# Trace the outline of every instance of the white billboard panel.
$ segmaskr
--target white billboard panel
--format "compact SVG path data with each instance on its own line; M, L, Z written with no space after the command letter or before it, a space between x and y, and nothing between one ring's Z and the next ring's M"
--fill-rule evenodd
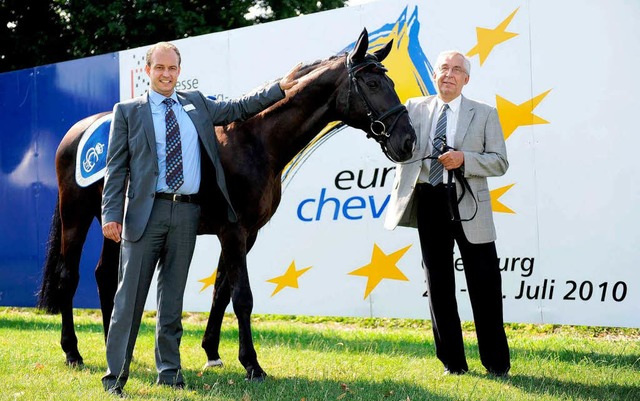
M441 50L459 49L472 60L471 78L463 94L496 106L505 132L510 168L505 176L489 179L498 237L497 244L503 280L505 321L640 327L640 275L636 265L640 255L636 226L640 223L638 164L632 154L639 141L634 122L634 96L640 88L640 78L628 71L640 62L638 52L640 5L633 2L582 2L461 0L452 19L450 1L390 1L375 2L231 31L175 41L183 55L181 84L221 98L235 97L284 74L295 64L327 58L348 48L366 26L373 47L394 38L395 47L385 62L401 100L433 92L429 68ZM417 231L408 228L385 231L382 224L394 174L393 165L363 132L346 127L303 156L305 161L285 172L283 200L272 220L262 229L247 259L256 313L429 318ZM198 237L184 307L193 311L209 311L213 287L208 279L216 268L220 247L214 235ZM134 87L139 74L136 65L147 48L121 51L121 94L123 99L143 92L145 86ZM460 261L457 279L461 319L473 320ZM153 290L147 306L155 308Z

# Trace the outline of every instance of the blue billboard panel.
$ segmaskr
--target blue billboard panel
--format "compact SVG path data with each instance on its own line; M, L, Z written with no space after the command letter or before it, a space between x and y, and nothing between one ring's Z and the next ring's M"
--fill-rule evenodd
M0 121L4 122L0 133L0 237L0 306L35 306L50 225L58 192L55 168L55 156L58 145L69 128L81 119L102 111L110 111L119 99L119 74L118 53L104 55L0 74ZM74 301L77 307L99 307L93 270L99 257L101 242L101 235L95 223L88 237L80 270L81 280Z

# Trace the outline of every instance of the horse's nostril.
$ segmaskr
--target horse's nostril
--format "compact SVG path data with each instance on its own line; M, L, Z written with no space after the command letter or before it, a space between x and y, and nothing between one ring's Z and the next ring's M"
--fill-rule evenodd
M403 150L408 153L413 153L414 147L416 142L411 139L406 139L405 141Z

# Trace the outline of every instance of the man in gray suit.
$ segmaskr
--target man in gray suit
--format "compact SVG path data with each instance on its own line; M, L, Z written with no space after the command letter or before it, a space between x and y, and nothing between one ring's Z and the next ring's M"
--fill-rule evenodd
M110 133L102 205L102 229L105 237L117 242L122 240L118 285L106 343L107 371L102 380L106 391L120 396L129 375L129 369L145 303L156 265L158 270L157 287L157 315L155 353L158 383L183 389L184 380L181 370L179 347L182 331L181 317L184 291L195 244L200 212L198 197L201 181L201 158L208 158L215 168L217 185L226 202L228 218L233 221L236 217L227 192L224 174L219 158L214 126L248 118L284 98L284 92L296 84L294 77L299 67L293 69L279 82L238 100L223 102L213 101L197 91L176 92L175 88L181 69L180 51L171 43L161 42L147 50L145 70L150 79L150 90L142 96L116 104Z
M470 61L458 51L447 51L438 55L433 75L438 95L408 99L406 105L418 137L413 160L397 165L389 207L385 220L385 227L392 230L397 226L417 227L427 281L433 330L437 356L444 365L445 374L463 374L468 371L459 316L456 304L453 243L458 245L464 266L464 270L476 328L481 361L491 375L506 376L510 368L509 349L503 325L501 278L495 244L496 234L493 219L487 177L504 175L508 167L506 148L496 109L486 104L468 99L461 94L463 86L469 82Z

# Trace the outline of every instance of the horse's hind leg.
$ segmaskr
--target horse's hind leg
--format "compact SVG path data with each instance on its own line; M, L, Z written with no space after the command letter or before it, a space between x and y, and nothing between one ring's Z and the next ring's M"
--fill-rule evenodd
M61 346L66 356L66 363L71 366L83 364L83 359L78 350L78 342L75 330L73 312L73 300L79 281L79 267L76 261L75 268L72 261L77 259L74 257L65 257L63 262L64 266L61 275L60 289L61 295L61 319L62 323L61 334Z
M118 282L118 273L120 248L119 244L111 240L105 238L103 241L102 254L95 270L95 276L97 285L101 308L103 324L103 329L105 341L107 337L111 315L113 310L115 293L116 293Z
M212 305L202 343L202 347L206 352L208 361L205 365L205 368L218 366L222 366L222 362L219 354L219 348L221 327L225 311L230 301L230 288L222 256L220 258L214 290Z
M79 281L79 266L82 248L91 222L91 216L85 216L84 220L80 216L76 216L75 227L70 227L69 223L64 222L65 214L63 210L62 214L63 220L62 251L63 259L61 268L60 283L61 307L62 328L61 335L61 346L66 355L66 363L72 366L83 364L83 359L78 350L78 342L75 331L73 313L73 298L76 292Z

